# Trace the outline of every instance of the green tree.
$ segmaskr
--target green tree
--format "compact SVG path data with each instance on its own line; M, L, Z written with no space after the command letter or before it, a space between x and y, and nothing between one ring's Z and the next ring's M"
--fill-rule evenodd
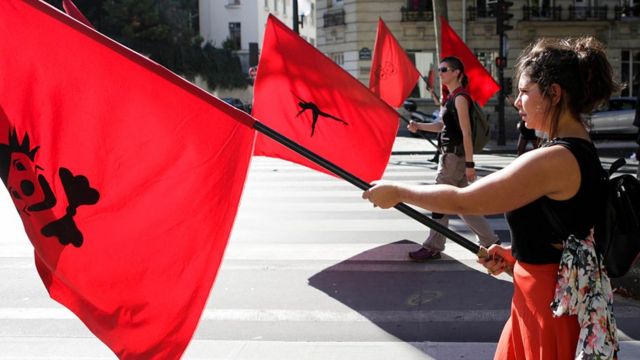
M146 56L190 80L199 75L205 80L210 88L247 88L247 76L242 70L239 59L230 49L217 49L210 44L203 44L203 39L197 32L198 20L198 0L75 0L76 5L96 28L100 32ZM47 0L60 8L62 3L58 0Z

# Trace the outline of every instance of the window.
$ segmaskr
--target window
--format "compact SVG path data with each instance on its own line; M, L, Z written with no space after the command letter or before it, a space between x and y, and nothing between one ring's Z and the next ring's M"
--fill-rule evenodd
M633 50L623 50L621 53L621 81L627 85L621 92L621 96L637 96L640 91L640 49Z
M532 15L536 17L548 17L551 5L550 0L530 0L530 6L533 14ZM577 0L575 4L578 4Z
M287 13L287 0L283 0L282 9L283 7L283 14L286 15Z
M240 0L227 0L227 5L241 5L241 4Z
M337 64L342 66L344 63L344 54L341 52L337 52L335 53L331 53L330 56L333 61Z
M474 52L479 61L483 66L493 77L497 79L497 68L495 65L495 60L498 56L498 51L486 49L479 49Z
M277 12L278 12L278 4L279 0L274 0L274 11Z
M230 22L229 25L229 39L233 45L235 50L236 49L241 49L241 23L239 22Z
M267 11L269 8L269 0L264 0L264 7Z
M407 6L408 10L413 11L432 11L433 7L433 2L430 0L408 0L407 2Z
M310 18L309 23L313 25L315 22L315 5L316 4L312 3L310 5L310 12L309 16Z
M327 7L333 7L342 6L343 4L343 0L327 0Z
M476 56L481 64L483 65L488 72L492 73L492 66L494 62L494 60L497 55L490 51L486 50L478 50L480 51L476 51Z
M431 98L431 94L427 89L426 83L424 79L428 76L430 68L437 72L438 63L434 63L435 57L435 53L421 50L409 50L407 54L416 67L425 78L421 77L409 96L409 97L420 98ZM437 82L438 77L436 72L434 82L434 87L438 88Z
M497 2L496 0L476 0L476 4L477 18L495 17L494 16L494 4L498 3Z

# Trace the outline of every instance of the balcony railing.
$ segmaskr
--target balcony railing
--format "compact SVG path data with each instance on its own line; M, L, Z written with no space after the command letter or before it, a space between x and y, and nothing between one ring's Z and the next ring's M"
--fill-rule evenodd
M433 10L424 10L408 8L403 6L401 9L401 22L410 22L429 21L433 21Z
M560 21L561 17L562 10L561 6L549 7L551 6L539 7L532 7L525 5L523 8L523 20L527 21L533 19L537 20L541 20Z
M468 20L473 21L478 19L487 18L495 18L495 12L493 8L494 7L480 7L480 8L473 6L469 6L467 10L469 10L467 12Z
M616 20L620 20L624 18L640 18L640 5L625 5L623 6L615 6L614 11L614 15Z
M324 24L323 26L324 28L341 25L345 25L345 13L344 9L339 9L338 11L334 11L325 13L323 15Z
M607 20L607 14L608 10L607 6L592 6L578 7L571 5L569 7L569 20L597 20L601 21L603 20Z

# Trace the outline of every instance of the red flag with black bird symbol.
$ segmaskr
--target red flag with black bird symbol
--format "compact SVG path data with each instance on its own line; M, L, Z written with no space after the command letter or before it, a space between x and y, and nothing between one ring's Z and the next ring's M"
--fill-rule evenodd
M33 246L36 267L51 297L74 312L87 327L121 359L179 359L192 337L212 287L233 224L252 153L255 120L191 84L161 66L86 27L43 2L35 0L5 0L0 2L0 49L11 49L11 55L0 56L0 176L8 189Z
M473 53L451 27L443 16L441 19L441 59L450 56L454 56L461 60L464 66L469 83L467 88L470 95L480 106L484 106L487 102L500 88L498 84Z
M379 18L370 73L369 89L394 108L400 107L410 94L415 87L420 77L419 72L381 18Z
M270 16L267 23L254 91L253 116L262 123L359 178L369 182L381 178L387 164L399 125L397 113L356 79L274 17ZM327 170L262 134L257 134L254 154L285 159L327 173Z

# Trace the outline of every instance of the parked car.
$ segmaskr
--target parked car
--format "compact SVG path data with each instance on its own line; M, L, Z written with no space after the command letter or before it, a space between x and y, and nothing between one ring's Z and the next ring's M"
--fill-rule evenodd
M236 98L227 97L220 99L231 105L243 111L250 113L250 105L248 104L244 104L241 99Z
M406 100L403 104L404 109L409 112L410 116L410 120L420 123L428 123L435 122L439 115L439 110L435 110L432 114L428 114L421 111L417 110L417 103L413 100ZM429 136L430 138L434 138L438 135L435 133L424 131L418 131L418 133L411 133L412 136L416 137Z
M633 137L638 133L638 128L633 125L633 121L635 116L636 102L636 97L616 97L609 99L606 107L592 113L588 122L590 129L590 133L593 138L620 138Z

